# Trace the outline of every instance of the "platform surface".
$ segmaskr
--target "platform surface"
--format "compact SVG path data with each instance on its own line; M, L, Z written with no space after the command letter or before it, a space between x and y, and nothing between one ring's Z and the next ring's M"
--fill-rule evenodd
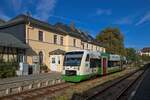
M132 99L133 100L150 100L150 68L146 69L148 70L146 74L145 75L145 76L143 80L137 89L135 94ZM149 67L150 67L150 66L149 65Z
M28 81L39 80L46 79L51 80L60 79L61 77L61 73L57 72L51 72L47 73L42 73L33 75L29 75L16 77L1 79L0 80L0 88L3 87L7 86L5 85L8 84L17 83L21 82L25 81L23 82Z

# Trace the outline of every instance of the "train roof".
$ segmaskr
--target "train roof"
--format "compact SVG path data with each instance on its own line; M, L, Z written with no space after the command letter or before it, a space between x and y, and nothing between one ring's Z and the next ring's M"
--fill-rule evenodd
M125 61L127 59L125 58L127 57L116 54L111 54L97 51L81 50L73 50L68 52L85 52L89 53L92 58L99 58L101 55L101 57L105 57L109 59L111 61L121 61L121 60ZM67 52L66 51L66 53L67 53Z
M94 51L84 50L74 50L70 51L67 52L86 52L97 53L106 54L109 55L106 53L98 51Z

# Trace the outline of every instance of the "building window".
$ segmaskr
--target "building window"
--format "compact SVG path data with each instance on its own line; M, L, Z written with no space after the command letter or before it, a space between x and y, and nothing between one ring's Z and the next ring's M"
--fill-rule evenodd
M54 35L54 44L57 44L57 35Z
M39 31L39 41L43 41L43 32L41 31Z
M41 50L39 53L39 64L42 65L43 63L43 52Z
M92 51L93 49L93 44L91 47Z
M84 44L81 40L81 48L84 49Z
M24 62L23 58L23 54L18 54L18 62Z
M84 50L84 43L82 45Z
M88 43L87 45L87 50L88 48Z
M60 64L60 57L58 57L58 64Z
M52 58L52 62L54 65L55 61L55 58Z
M63 37L61 37L60 42L61 40L61 45L63 45Z
M73 46L76 47L76 39L73 39Z

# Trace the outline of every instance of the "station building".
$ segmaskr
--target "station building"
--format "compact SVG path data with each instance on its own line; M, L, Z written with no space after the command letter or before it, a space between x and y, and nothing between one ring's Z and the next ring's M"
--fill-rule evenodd
M144 48L140 51L140 55L150 56L150 47L146 47Z
M11 62L13 60L15 62L23 62L24 58L23 60L23 56L25 55L25 52L28 47L28 46L24 44L18 39L13 36L13 35L1 32L0 33L0 64L3 62Z
M35 61L38 57L39 61L38 62L40 64L45 64L51 71L55 71L62 72L63 60L65 52L73 50L87 50L96 51L105 52L105 48L101 46L101 44L97 42L94 38L87 33L78 29L74 26L74 24L67 25L62 23L57 23L54 25L49 24L49 23L38 20L30 16L24 15L20 15L0 25L0 32L7 33L12 35L16 38L18 39L28 47L25 51L26 61L25 62L31 65L34 63L38 63Z

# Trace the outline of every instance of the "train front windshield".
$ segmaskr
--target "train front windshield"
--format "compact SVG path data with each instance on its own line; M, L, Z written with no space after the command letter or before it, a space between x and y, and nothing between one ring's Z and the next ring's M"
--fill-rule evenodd
M65 54L64 62L64 66L80 66L83 55L83 52L69 52Z

